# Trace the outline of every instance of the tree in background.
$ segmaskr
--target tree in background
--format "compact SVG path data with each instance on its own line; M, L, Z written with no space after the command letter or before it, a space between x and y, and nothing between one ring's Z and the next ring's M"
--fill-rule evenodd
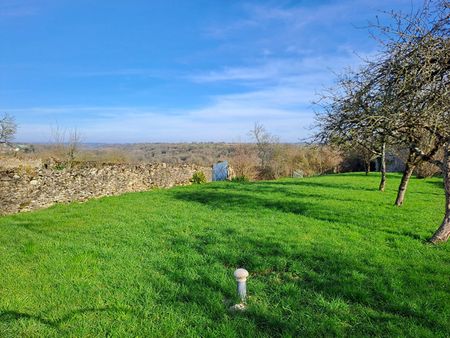
M425 2L424 7L412 14L406 15L393 13L394 25L383 27L377 27L384 37L384 51L378 66L377 79L381 90L385 92L389 91L394 94L391 106L390 133L397 143L405 145L409 151L395 204L399 206L403 203L409 179L417 166L426 161L432 161L439 150L445 143L445 135L447 127L445 115L448 114L448 106L449 88L448 81L450 62L449 35L448 31L449 23L449 2L445 1Z
M248 180L253 180L257 178L257 167L259 160L253 146L250 144L237 143L234 147L233 152L234 153L230 160L233 169L235 173L236 177L244 178Z
M399 206L403 203L408 182L415 168L425 161L433 162L440 166L444 175L444 181L446 201L446 212L443 222L431 239L433 243L449 240L450 231L450 90L450 1L429 1L415 13L406 15L392 13L395 24L389 26L375 25L382 45L382 51L374 61L369 62L359 71L339 80L337 89L333 92L318 119L320 129L319 137L329 142L342 143L355 142L361 146L365 140L375 140L368 143L377 145L379 139L385 148L387 139L398 145L406 147L409 151L395 204ZM440 149L444 149L444 161L437 161L434 157Z
M15 121L14 117L6 113L4 113L0 118L0 143L5 144L10 144L14 139L15 135L17 131L17 125Z
M79 150L81 143L81 134L77 129L67 130L58 126L52 127L51 133L52 137L52 141L53 155L57 157L57 159L66 162L70 167L75 160L77 154Z
M363 160L366 174L369 174L371 161L381 158L381 180L379 189L384 192L386 181L386 145L389 140L388 127L389 119L385 103L386 99L377 88L372 65L355 72L350 71L345 75L338 77L335 87L326 91L317 103L323 110L316 115L317 126L319 130L314 137L316 141L322 144L336 145L342 149L356 151Z
M275 136L268 132L265 128L261 123L256 122L252 130L250 130L249 134L255 143L257 155L259 159L259 174L260 178L265 179L272 179L276 176L271 165L274 158L276 154L277 148L279 144L279 139Z

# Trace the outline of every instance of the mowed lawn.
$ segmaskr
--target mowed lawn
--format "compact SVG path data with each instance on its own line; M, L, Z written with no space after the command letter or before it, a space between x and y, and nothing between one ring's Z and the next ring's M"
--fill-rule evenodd
M49 209L0 218L0 337L44 337L48 336L97 337L181 337L348 336L374 336L450 337L450 243L437 246L428 245L425 241L439 225L443 215L444 199L441 181L437 179L412 180L404 206L399 208L393 206L400 175L389 175L387 192L377 192L378 174L344 174L309 178L250 183L217 183L130 194L53 207ZM233 271L240 266L249 270L247 312L231 313L227 309L237 302Z

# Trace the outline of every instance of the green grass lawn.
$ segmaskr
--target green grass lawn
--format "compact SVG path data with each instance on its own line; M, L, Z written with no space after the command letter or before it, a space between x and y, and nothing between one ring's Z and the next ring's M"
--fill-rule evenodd
M0 337L91 336L135 337L296 336L450 336L450 245L431 246L425 242L439 225L443 215L443 190L439 179L412 180L403 208L393 207L399 175L389 175L387 192L377 192L378 175L344 174L293 180L250 183L219 183L129 194L67 205L60 205L44 210L0 218ZM240 313L229 313L228 308L237 301L233 271L238 267L245 267L250 273L248 284L248 311Z

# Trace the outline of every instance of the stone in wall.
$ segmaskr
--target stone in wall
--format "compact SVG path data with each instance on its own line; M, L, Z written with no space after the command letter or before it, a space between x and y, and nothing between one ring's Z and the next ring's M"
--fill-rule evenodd
M0 168L0 214L7 214L44 208L57 203L66 203L74 201L83 201L93 198L120 194L128 192L143 191L153 188L168 188L173 186L190 184L190 180L194 172L200 170L204 172L207 177L211 180L211 169L188 164L170 165L164 163L132 165L128 164L110 164L84 163L77 164L69 168L65 168L62 163L41 163L36 166L20 166L13 168Z

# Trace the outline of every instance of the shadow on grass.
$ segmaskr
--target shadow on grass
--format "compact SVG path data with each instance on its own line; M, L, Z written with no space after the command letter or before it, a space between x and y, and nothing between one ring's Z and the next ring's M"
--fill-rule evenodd
M247 193L240 193L241 189L245 191L247 187L237 187L233 190L228 190L217 188L194 190L181 190L173 192L173 196L177 199L189 202L194 202L206 205L212 208L227 211L237 211L243 214L250 212L269 210L303 216L321 221L332 222L343 222L364 228L368 227L357 222L358 217L355 217L355 213L365 211L358 211L354 209L346 209L332 206L328 201L339 200L352 203L356 201L334 197L327 198L320 194L308 193L300 193L285 191L284 195L276 199L272 194L268 194L269 198L264 197L264 192L284 192L275 188L265 189L260 189L259 185L255 191L247 190ZM315 199L321 199L321 202L307 202ZM254 194L259 191L261 194Z
M217 209L233 209L240 210L263 209L265 208L290 213L299 214L303 214L313 205L310 203L302 202L298 201L292 202L284 200L275 200L258 197L254 195L239 193L230 193L218 190L211 190L185 191L181 190L174 193L175 198L185 201L201 203Z
M42 221L38 220L33 221L29 220L12 220L11 224L7 225L10 226L14 226L20 229L25 231L30 232L38 236L46 237L46 238L57 241L61 238L53 234L53 231L51 227L46 226L42 227Z
M311 192L312 188L308 190L298 189L299 185L323 186L324 185L307 182L259 182L257 183L246 183L242 184L234 183L212 186L207 186L194 190L190 189L176 190L169 193L175 198L188 202L196 202L215 209L227 211L235 211L242 214L268 210L293 214L321 221L334 223L347 224L361 229L408 237L414 240L422 241L422 237L413 231L399 227L390 228L382 225L383 222L394 223L399 221L395 219L387 221L373 222L366 210L358 207L358 203L370 201L371 196L359 197L357 193L340 197L338 190L336 196L318 192ZM348 206L343 207L342 203L337 204L332 201L347 202ZM394 208L392 204L387 201L386 208ZM294 189L288 189L294 185L298 186ZM337 183L335 188L343 186ZM375 189L376 193L383 194Z
M344 184L341 182L336 183L330 182L324 183L320 182L316 182L308 180L302 181L278 181L270 182L270 184L277 186L295 186L314 187L323 188L330 189L328 188L343 190L351 190L374 191L378 191L378 187L374 186L369 188L356 184L355 185L349 184Z
M349 254L327 246L318 247L310 246L302 251L292 250L280 241L239 235L239 243L246 243L240 252L234 248L225 253L215 248L223 241L228 242L234 240L227 237L228 229L216 229L216 236L210 237L206 235L187 239L181 242L174 242L180 250L191 256L194 251L198 256L209 257L215 264L219 263L231 272L238 267L245 267L252 273L249 282L249 294L260 292L259 297L268 297L264 301L274 307L271 311L261 310L257 303L249 302L249 311L241 315L253 322L260 332L275 336L317 333L313 327L303 328L300 320L286 320L285 315L294 312L302 313L314 318L339 317L344 321L346 315L326 306L337 299L352 307L364 317L356 319L368 323L366 334L380 334L378 325L383 325L385 329L393 326L402 326L402 331L407 329L405 320L427 328L433 332L445 332L446 328L438 319L428 315L414 301L415 291L398 284L402 278L395 269L387 270L382 263L372 261L370 254ZM226 299L235 299L235 291L217 280L211 270L201 268L183 262L177 269L163 268L164 275L170 282L180 286L177 290L185 290L175 295L171 294L168 299L162 292L162 304L169 302L193 304L203 310L204 315L209 317L212 321L219 320L230 304L226 303L221 307L209 306L214 294L219 290ZM286 283L294 284L297 291L288 297L290 301L282 305L285 296L282 286ZM332 327L330 323L321 334L335 335L337 327ZM264 287L255 292L251 284L256 282ZM193 268L198 275L190 274ZM230 284L235 282L230 275ZM411 299L410 303L404 299ZM353 323L350 318L348 324Z
M139 316L138 312L129 309L114 307L103 307L97 308L92 307L88 308L85 308L73 310L68 312L62 316L53 320L47 319L43 316L37 315L21 312L9 310L0 311L0 322L9 322L18 320L23 319L32 320L40 323L50 327L62 333L61 325L70 320L74 317L81 314L92 313L102 313L100 312L113 313L115 312L120 313L126 313L135 315Z
M229 281L225 284L217 279L213 271L183 264L176 269L166 268L161 268L165 277L170 281L169 285L177 285L177 295L170 292L160 291L158 302L162 305L166 305L170 302L174 308L181 306L194 306L202 310L203 316L207 317L213 322L219 321L223 320L223 315L229 311L229 307L237 303L238 299L236 295L235 287L230 288L231 285L235 285L234 278L231 277ZM282 316L265 311L261 312L258 308L250 305L249 310L243 313L230 313L230 316L245 317L246 321L253 322L262 336L268 335L273 337L288 333L293 334L297 334L299 327L299 322L286 320ZM235 256L230 259L230 257L219 255L213 255L205 249L209 246L214 246L215 242L205 245L203 240L196 239L188 244L185 248L185 252L193 250L200 255L210 257L217 266L218 261L231 272L237 267L244 266L251 270L253 275L253 271L257 271L259 265L258 261L261 257L258 255L250 255L242 257ZM217 293L220 292L222 299L219 304L217 301ZM192 269L196 269L197 275L191 275ZM259 248L265 250L271 250L267 246ZM278 251L278 255L282 255L282 251Z
M426 181L426 183L432 185L436 187L438 187L442 189L444 188L444 184L443 181Z
M353 194L351 197L347 197L343 198L336 194L332 195L321 193L311 192L312 189L305 190L298 186L300 185L295 186L295 189L291 189L293 185L287 186L289 185L276 185L276 182L269 182L263 183L242 184L238 186L234 185L230 185L226 186L220 188L220 190L215 187L207 187L212 190L219 191L234 191L264 194L264 193L277 194L281 194L287 197L298 199L309 199L314 198L314 199L338 201L349 202L358 202L363 200L357 194Z

